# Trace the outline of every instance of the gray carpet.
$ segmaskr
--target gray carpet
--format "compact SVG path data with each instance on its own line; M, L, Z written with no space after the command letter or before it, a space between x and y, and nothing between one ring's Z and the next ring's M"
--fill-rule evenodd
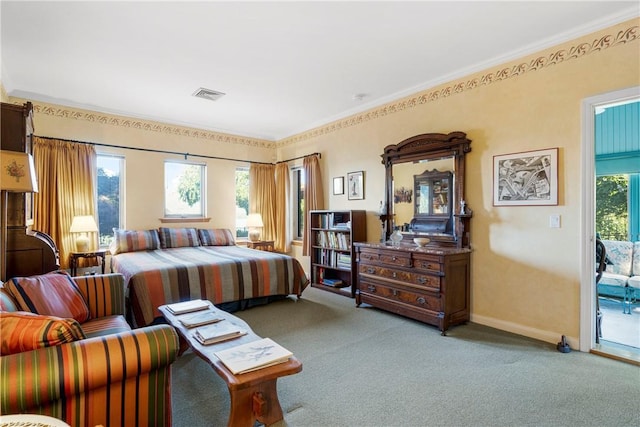
M258 335L272 338L293 352L303 363L302 373L278 379L278 391L285 418L278 426L631 426L640 426L640 367L576 351L564 355L555 350L555 346L471 323L450 329L447 337L442 337L436 328L371 308L355 308L354 300L312 288L305 290L302 300L289 299L236 313L251 325ZM189 351L173 365L173 423L175 427L225 426L229 412L229 399L226 386L207 364Z

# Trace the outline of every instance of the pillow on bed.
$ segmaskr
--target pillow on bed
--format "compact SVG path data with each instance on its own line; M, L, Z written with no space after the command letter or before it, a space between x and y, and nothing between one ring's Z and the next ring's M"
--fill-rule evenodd
M200 241L203 246L231 246L235 245L235 240L233 235L229 229L198 229L198 233Z
M66 319L50 316L44 316L26 312L3 312L0 316L0 354L5 355L18 353L71 342L86 338L78 322L73 319Z
M157 230L130 230L114 229L115 245L112 253L114 254L139 251L154 250L161 248Z
M160 228L159 231L160 243L162 249L184 247L200 246L200 242L195 228Z

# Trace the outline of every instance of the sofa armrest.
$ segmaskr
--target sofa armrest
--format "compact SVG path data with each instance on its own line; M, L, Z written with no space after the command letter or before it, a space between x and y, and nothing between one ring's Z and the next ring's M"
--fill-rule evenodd
M156 325L127 332L77 341L71 343L0 357L0 414L42 413L66 420L70 425L82 425L86 422L109 414L134 418L132 414L126 414L131 408L126 406L120 407L121 397L127 395L127 402L155 404L165 411L167 389L170 390L170 365L177 357L179 346L177 334L169 325ZM103 407L108 400L111 395L113 407L103 408L104 414L86 414L82 412L84 407ZM164 369L165 375L157 374Z
M125 288L124 277L120 274L113 273L109 274L102 274L73 277L73 278L89 308L91 318L96 318L114 315L125 315Z

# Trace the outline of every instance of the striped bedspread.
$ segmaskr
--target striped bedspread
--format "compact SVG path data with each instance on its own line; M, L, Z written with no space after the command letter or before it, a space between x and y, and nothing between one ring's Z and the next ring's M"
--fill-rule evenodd
M298 260L287 255L271 252L261 251L235 246L202 246L198 247L186 247L147 251L120 253L112 257L112 271L123 274L128 287L129 297L135 327L141 327L152 323L155 318L161 316L156 307L164 304L199 298L206 299L216 304L238 301L260 297L295 294L299 296L309 282L303 269Z

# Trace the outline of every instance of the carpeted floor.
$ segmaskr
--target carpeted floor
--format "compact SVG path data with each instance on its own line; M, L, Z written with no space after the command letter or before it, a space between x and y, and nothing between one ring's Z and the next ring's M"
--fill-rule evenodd
M473 324L455 327L443 338L436 328L371 308L355 308L354 300L309 287L300 301L290 299L236 313L250 324L258 335L272 338L293 352L303 363L302 373L278 379L278 393L285 417L279 426L626 426L640 426L640 367L576 351L566 354L559 353L553 345ZM229 399L225 384L208 365L189 351L173 365L173 423L175 427L225 426L229 412Z

